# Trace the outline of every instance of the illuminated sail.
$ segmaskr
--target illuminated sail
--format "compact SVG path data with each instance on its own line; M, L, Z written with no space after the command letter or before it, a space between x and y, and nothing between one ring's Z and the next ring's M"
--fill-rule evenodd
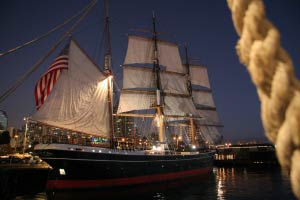
M32 117L32 119L45 124L61 128L68 129L79 132L107 137L109 134L109 117L107 97L108 93L107 85L108 81L104 75L79 47L75 42L71 41L69 49L69 65L67 70L62 71L59 78L53 88L52 91L44 103L36 113Z

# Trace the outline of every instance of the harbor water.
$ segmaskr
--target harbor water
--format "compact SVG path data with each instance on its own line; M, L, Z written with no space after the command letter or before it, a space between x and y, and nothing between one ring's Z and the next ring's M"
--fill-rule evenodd
M43 200L48 199L116 199L130 199L153 200L197 200L201 199L210 200L235 200L258 199L265 200L272 199L293 200L295 198L292 192L288 178L282 174L280 168L272 166L273 167L229 167L225 168L221 167L215 167L212 174L205 176L194 178L189 180L166 183L162 184L148 185L137 187L123 188L119 188L116 190L105 190L101 191L97 190L73 191L63 192L55 192L55 191L28 196L20 196L16 198L20 200L29 199Z

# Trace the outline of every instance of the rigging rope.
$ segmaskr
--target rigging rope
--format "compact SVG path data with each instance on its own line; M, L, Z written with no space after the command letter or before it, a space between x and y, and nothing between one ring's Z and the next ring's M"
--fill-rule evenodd
M64 40L64 39L70 35L79 24L87 15L95 5L97 2L97 0L93 0L86 8L84 12L78 20L66 31L64 35L60 37L58 41L48 50L44 57L40 58L28 71L24 74L8 89L0 95L0 103L2 102L20 86L36 69L47 59Z
M288 54L280 45L280 36L279 32L269 20L265 16L265 10L262 0L227 0L230 9L232 13L232 17L235 28L240 38L237 44L236 49L241 63L246 66L255 85L261 102L261 116L267 138L276 145L276 150L277 156L282 168L290 175L290 179L293 191L296 197L300 200L300 105L300 86L299 82L295 76L292 61Z
M68 19L61 24L51 29L47 32L25 43L17 46L11 49L4 52L0 53L0 57L1 57L8 54L12 53L20 49L36 42L48 36L54 32L58 30L63 27L69 23L74 19L81 15L90 5L90 4L83 9L79 11L79 12Z

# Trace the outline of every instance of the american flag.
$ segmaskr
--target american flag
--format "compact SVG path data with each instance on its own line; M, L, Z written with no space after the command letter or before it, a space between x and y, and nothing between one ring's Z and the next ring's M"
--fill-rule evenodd
M67 69L68 69L68 52L69 46L67 45L62 51L61 53L53 62L48 68L46 72L41 77L37 83L35 87L35 91L36 109L38 110L42 105L43 104L50 93L54 85L58 79L60 74L62 70Z

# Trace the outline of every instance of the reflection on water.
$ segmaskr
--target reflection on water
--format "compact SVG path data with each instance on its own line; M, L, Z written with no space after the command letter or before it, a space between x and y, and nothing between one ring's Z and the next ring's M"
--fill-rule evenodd
M112 190L90 190L80 191L58 192L48 193L48 198L46 193L40 193L35 196L30 196L16 197L20 200L27 199L43 200L48 199L64 199L62 200L70 199L74 200L79 199L123 199L160 200L199 200L203 199L208 200L229 200L252 199L290 199L288 200L295 199L291 191L289 184L289 180L285 177L281 175L280 169L276 168L214 168L213 173L206 176L196 177L192 179L181 180L160 184L154 184L141 186L120 188Z
M16 197L16 200L46 200L47 198L47 197L46 193L37 193L39 194L32 195L28 195L20 196Z
M217 200L236 199L295 199L293 195L290 187L288 178L282 175L280 169L276 167L272 167L262 168L257 167L255 168L214 168L214 171L217 189Z

